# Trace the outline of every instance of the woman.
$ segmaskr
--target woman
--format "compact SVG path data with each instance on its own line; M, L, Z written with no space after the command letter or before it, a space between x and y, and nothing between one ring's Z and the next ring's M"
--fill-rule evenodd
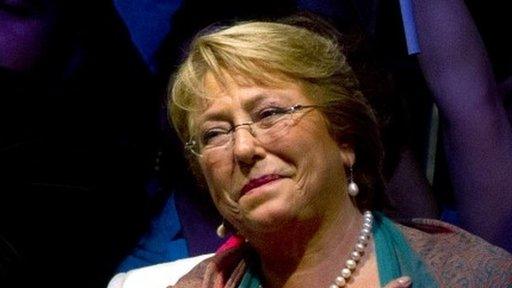
M283 22L248 22L204 33L194 40L188 56L173 79L171 113L173 122L189 153L193 167L207 184L214 203L225 220L219 231L221 235L227 226L234 234L215 255L204 260L172 287L382 287L408 287L413 283L414 287L507 287L512 284L512 257L503 250L448 224L432 220L416 220L405 225L394 223L378 212L383 202L383 186L380 170L382 154L375 118L358 87L358 82L341 51L340 37L325 24L304 19ZM110 287L138 287L133 283L156 270L142 271L119 275L112 281ZM182 268L198 261L191 259L163 269L167 272L152 274L175 273L166 284L173 284L172 278L179 278L173 269ZM140 287L154 287L143 281Z

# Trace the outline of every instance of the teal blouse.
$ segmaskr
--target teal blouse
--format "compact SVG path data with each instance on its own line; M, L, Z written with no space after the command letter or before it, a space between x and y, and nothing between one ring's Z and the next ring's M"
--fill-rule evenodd
M419 255L411 248L397 226L389 219L379 212L374 212L374 222L372 232L374 238L377 263L379 274L379 280L382 287L391 281L402 276L407 276L411 277L415 287L422 287L437 288L438 285ZM260 278L250 266L243 277L238 288L262 288Z

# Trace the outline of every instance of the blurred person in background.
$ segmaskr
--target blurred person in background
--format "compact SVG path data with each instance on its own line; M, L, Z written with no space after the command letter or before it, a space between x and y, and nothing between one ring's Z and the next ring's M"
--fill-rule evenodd
M153 157L151 153L156 121L156 100L150 75L132 44L110 1L21 0L17 1L1 0L0 6L0 172L0 286L5 288L40 286L63 287L104 287L116 266L144 229L147 208L144 192L144 180ZM133 223L125 226L126 219Z

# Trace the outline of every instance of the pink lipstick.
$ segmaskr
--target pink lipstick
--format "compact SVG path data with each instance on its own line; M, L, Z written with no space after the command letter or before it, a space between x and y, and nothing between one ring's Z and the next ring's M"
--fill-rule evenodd
M254 179L250 181L242 188L241 193L243 195L253 189L279 179L282 178L280 175L275 174L271 174L269 175L265 175L261 177Z

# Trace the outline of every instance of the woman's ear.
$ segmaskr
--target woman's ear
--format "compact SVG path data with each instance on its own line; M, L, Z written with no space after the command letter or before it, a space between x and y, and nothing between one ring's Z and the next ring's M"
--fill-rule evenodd
M356 159L355 158L355 153L352 147L348 144L344 144L340 145L340 156L343 163L345 167L352 167L354 164Z

